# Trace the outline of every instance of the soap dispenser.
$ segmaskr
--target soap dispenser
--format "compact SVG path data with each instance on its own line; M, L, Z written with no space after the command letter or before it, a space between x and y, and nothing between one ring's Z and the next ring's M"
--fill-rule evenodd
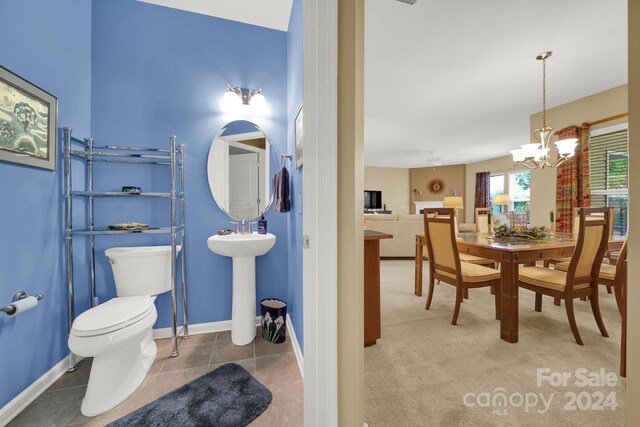
M264 212L261 216L260 220L258 222L258 234L267 234L267 221L264 216Z

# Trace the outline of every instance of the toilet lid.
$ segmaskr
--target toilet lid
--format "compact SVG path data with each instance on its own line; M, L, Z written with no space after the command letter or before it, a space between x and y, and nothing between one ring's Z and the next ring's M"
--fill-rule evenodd
M73 321L72 334L78 336L91 336L109 333L123 328L139 321L151 313L154 308L154 298L149 296L136 296L132 297L120 297L114 298L87 311L81 314Z

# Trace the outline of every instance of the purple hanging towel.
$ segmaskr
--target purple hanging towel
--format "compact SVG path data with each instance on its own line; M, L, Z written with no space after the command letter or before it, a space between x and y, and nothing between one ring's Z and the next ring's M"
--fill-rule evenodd
M289 177L288 170L284 167L281 168L276 174L273 179L274 198L276 212L289 212L291 208L290 196Z

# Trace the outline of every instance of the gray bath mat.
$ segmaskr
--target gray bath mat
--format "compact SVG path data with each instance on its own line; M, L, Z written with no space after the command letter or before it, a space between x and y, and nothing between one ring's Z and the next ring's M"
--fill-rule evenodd
M125 416L109 424L108 427L137 426L144 427L185 426L212 426L229 427L246 426L258 417L271 403L272 395L269 389L259 382L248 372L238 364L228 363L194 380Z

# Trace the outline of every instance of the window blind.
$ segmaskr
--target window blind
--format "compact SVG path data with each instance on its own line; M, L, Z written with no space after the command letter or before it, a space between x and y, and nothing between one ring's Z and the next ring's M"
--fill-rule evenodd
M627 194L628 184L628 130L623 130L591 137L590 156L590 185L592 194Z
M628 129L616 131L590 137L590 171L591 207L611 207L615 208L614 217L614 235L626 236L628 223Z

